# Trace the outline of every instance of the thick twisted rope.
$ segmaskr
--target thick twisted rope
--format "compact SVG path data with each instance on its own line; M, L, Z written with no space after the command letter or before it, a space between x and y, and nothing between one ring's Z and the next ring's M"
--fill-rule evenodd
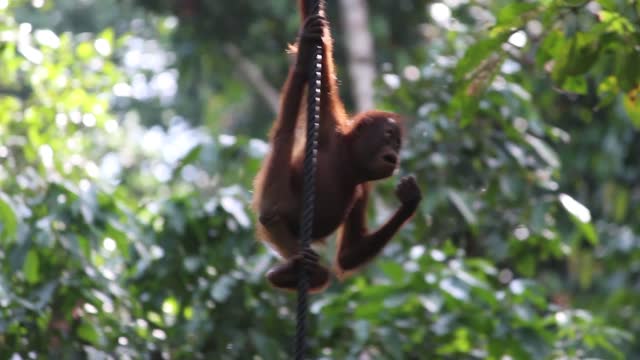
M318 133L320 117L320 105L323 46L319 43L315 50L309 76L308 104L307 113L307 127L305 157L303 168L304 177L303 190L303 210L301 220L301 229L300 248L305 250L310 248L313 224L315 196L316 170L318 139ZM299 271L298 282L297 321L295 343L295 360L304 360L307 348L306 339L306 328L308 305L309 276L305 267L301 266ZM307 0L307 12L306 16L318 14L321 7L322 0Z

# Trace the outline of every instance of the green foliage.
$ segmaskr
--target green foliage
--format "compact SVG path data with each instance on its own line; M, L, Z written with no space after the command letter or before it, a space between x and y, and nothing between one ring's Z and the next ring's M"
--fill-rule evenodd
M248 85L235 75L236 64L224 51L225 44L235 44L278 87L288 63L281 50L294 36L298 19L290 2L115 1L81 2L57 0L36 9L25 1L0 2L0 321L0 358L25 357L68 358L276 359L289 357L294 324L295 297L269 289L262 275L278 260L254 238L250 208L251 182L268 147L260 138L273 118ZM452 22L437 20L426 1L370 1L371 23L380 62L386 63L380 87L380 106L409 116L402 171L415 173L426 195L417 214L379 258L357 276L333 284L327 292L312 297L309 342L315 359L543 359L576 358L632 359L640 357L640 292L637 285L640 272L640 72L637 62L640 43L640 8L637 1L495 1L485 2L447 2ZM395 206L393 179L381 182L372 198L371 221L378 225ZM169 97L153 91L171 86L172 74L179 74L179 92ZM337 6L331 2L328 15L339 25ZM239 137L219 133L238 123ZM336 25L339 66L342 62L340 28ZM324 254L329 261L334 249L330 244ZM207 130L187 124L207 124ZM418 77L405 75L418 68Z

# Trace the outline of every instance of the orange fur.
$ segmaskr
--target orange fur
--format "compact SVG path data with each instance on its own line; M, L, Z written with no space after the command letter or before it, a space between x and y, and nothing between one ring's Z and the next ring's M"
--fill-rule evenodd
M396 114L378 111L370 111L349 117L340 98L333 55L333 41L328 27L318 18L311 18L306 22L304 0L299 0L303 23L302 38L297 44L289 47L289 52L297 55L297 63L292 66L282 90L280 112L269 134L272 147L254 181L254 196L252 207L259 216L256 232L257 237L281 255L285 261L270 271L267 276L274 286L285 289L295 289L298 260L310 266L311 292L319 292L327 288L329 271L318 263L316 256L301 251L298 244L300 215L302 205L303 155L306 135L307 87L307 68L309 61L299 54L312 54L315 46L314 39L321 40L323 45L321 94L317 160L316 195L312 241L318 244L340 227L334 271L341 279L357 270L373 259L414 212L421 194L414 181L404 179L399 186L399 195L402 205L384 225L374 232L368 232L366 222L366 205L371 181L390 176L397 163L401 139L400 120Z

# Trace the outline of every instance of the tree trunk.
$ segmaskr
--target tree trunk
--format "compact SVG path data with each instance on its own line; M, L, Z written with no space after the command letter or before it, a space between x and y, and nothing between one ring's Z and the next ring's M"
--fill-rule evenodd
M368 9L366 0L339 0L340 12L344 30L348 61L348 70L352 83L352 91L358 112L374 108L374 95L373 86L376 74L374 59L373 39L368 27Z
M236 62L239 73L256 91L269 106L274 113L277 114L279 109L279 91L268 82L257 65L252 62L241 53L239 48L233 44L229 43L224 46L225 54Z

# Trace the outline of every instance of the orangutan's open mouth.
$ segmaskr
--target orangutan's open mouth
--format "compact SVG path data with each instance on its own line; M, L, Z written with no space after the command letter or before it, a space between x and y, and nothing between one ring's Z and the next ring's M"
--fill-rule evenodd
M393 154L387 154L383 156L383 160L388 163L395 165L397 161L397 156Z

